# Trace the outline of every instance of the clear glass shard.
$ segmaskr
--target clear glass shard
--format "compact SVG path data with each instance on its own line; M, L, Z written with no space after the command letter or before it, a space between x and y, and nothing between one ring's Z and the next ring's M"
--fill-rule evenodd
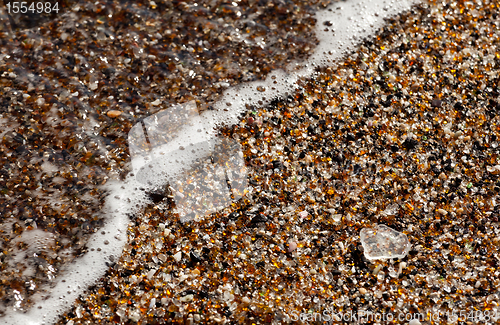
M241 147L236 140L222 137L216 137L213 133L208 131L204 121L198 113L195 103L191 102L161 111L136 124L129 133L129 143L133 169L137 180L146 185L154 187L163 187L169 184L173 191L176 208L174 212L179 214L181 221L198 220L204 216L224 208L244 196L247 185L247 173Z
M381 259L402 258L406 256L410 249L411 245L406 235L384 225L380 224L376 224L371 228L365 228L361 230L360 235L361 242L364 249L364 254L366 258L370 260Z

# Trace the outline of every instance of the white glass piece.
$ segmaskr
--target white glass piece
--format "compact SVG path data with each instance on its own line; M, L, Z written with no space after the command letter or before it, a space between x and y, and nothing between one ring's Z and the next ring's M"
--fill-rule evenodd
M376 224L371 228L365 228L361 230L360 235L361 242L364 249L364 254L367 259L372 260L380 259L403 258L407 255L411 247L411 245L406 235L384 225L380 224Z
M216 136L206 131L210 126L209 122L204 120L198 113L195 102L185 104L166 109L145 119L133 127L129 133L129 143L133 169L137 181L152 187L164 187L168 184L173 191L175 206L175 211L183 222L200 219L207 215L227 207L233 202L241 198L245 193L247 175L241 147L236 140Z

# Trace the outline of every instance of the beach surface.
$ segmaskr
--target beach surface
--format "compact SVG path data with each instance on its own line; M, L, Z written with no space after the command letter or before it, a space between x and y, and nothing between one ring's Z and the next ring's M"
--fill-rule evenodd
M500 183L498 66L500 62L498 6L497 2L423 2L385 21L384 25L345 40L353 45L346 49L314 61L322 36L314 29L333 34L341 20L326 20L314 13L326 8L331 2L269 1L244 1L228 4L212 1L193 3L156 1L128 5L123 2L68 3L66 15L23 30L22 22L2 13L0 60L1 144L1 235L0 313L15 317L43 300L71 266L87 256L105 256L98 266L104 271L99 280L82 279L89 288L68 288L67 297L59 319L47 314L46 321L61 324L282 323L300 321L304 323L341 322L344 315L364 315L364 323L374 323L391 314L396 324L405 324L423 314L432 325L447 322L495 323L499 298L499 203ZM176 195L198 193L195 169L184 187L120 192L120 188L139 188L131 174L128 131L144 118L176 104L194 101L201 116L224 117L225 125L214 124L217 135L238 141L246 167L248 187L243 198L194 222L183 222L175 210ZM367 260L360 242L360 230L382 224L406 235L412 247L404 257L387 260ZM127 218L115 223L120 235L105 232L113 215ZM88 242L103 232L108 244ZM348 2L339 2L328 8L341 12ZM354 16L353 26L372 23ZM244 102L255 93L264 97L254 102ZM263 78L277 89L258 85ZM235 85L255 81L239 89ZM304 66L307 58L316 65Z

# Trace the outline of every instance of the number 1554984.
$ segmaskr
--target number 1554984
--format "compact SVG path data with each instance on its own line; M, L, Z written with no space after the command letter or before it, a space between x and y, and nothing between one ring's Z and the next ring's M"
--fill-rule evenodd
M23 14L28 13L36 13L40 14L44 13L48 14L55 13L59 13L58 1L53 4L49 2L30 2L32 3L24 2L6 2L7 10L8 14L15 14L19 13Z

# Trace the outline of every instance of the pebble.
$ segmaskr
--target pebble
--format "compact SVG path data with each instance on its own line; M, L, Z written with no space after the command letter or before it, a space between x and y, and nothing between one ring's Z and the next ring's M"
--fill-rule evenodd
M399 263L398 275L399 273L400 275L403 270L404 269L406 268L407 264L406 262L403 262Z
M121 111L115 110L111 110L106 113L108 117L113 118L115 118L121 115L122 113Z
M195 295L189 294L187 295L186 295L180 298L179 300L182 302L189 302L193 300L194 296Z
M182 252L180 251L178 252L173 256L176 262L179 262L181 260L182 256Z
M149 271L147 275L147 277L150 281L152 279L157 270L155 269L153 269Z
M339 222L342 220L342 214L332 214L332 218L334 221L338 223Z
M448 213L446 210L442 209L437 209L437 212L441 214L442 215L446 216Z
M438 99L433 99L431 103L431 106L434 107L441 107L443 105L443 101Z

